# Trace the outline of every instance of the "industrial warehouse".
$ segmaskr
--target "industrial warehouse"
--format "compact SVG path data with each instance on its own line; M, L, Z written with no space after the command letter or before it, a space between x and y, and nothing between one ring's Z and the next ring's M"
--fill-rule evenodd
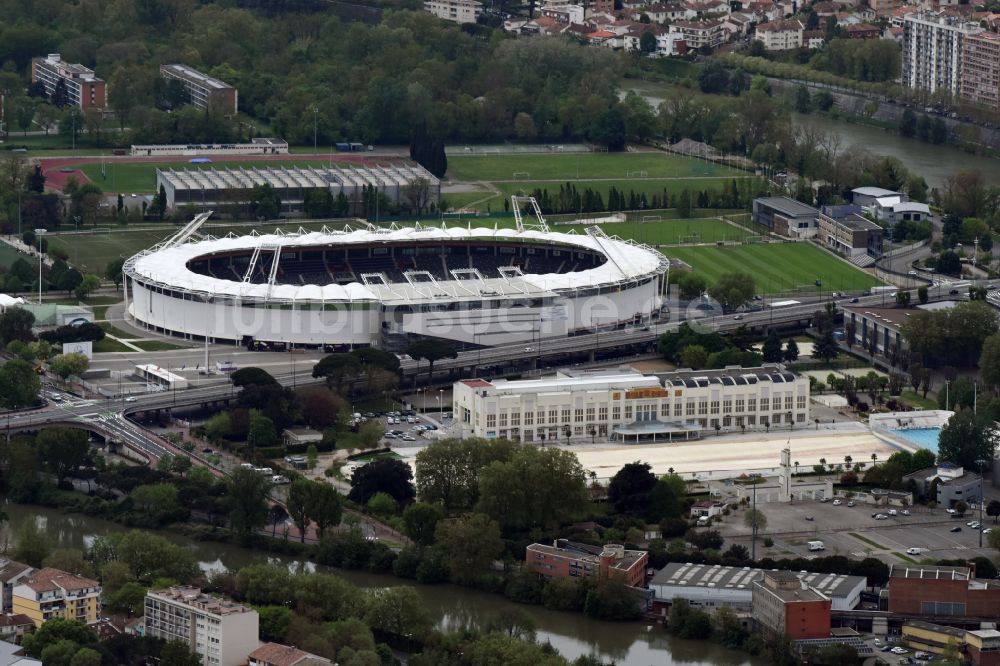
M373 188L393 205L410 204L422 207L440 201L440 180L418 165L391 165L385 166L350 168L298 168L276 167L209 169L157 169L156 174L156 190L163 188L166 195L166 206L170 211L180 206L191 206L202 209L250 202L255 186L270 185L281 200L282 212L292 213L302 211L307 191L328 190L334 199L342 194L350 201L361 201L365 188Z

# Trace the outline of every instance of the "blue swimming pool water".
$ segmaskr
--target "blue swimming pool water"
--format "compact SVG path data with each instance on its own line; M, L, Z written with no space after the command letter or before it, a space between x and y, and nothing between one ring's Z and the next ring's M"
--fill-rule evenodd
M891 431L898 436L907 440L923 448L925 448L937 454L938 450L938 445L941 428L920 428L918 429L895 429Z

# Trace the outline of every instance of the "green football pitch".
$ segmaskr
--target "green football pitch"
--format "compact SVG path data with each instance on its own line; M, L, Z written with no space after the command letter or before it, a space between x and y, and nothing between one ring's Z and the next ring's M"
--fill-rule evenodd
M658 152L634 153L592 153L465 156L449 157L447 177L453 180L476 181L528 181L618 179L623 180L643 178L657 179L717 176L746 176L746 172L685 156Z
M663 250L667 256L684 261L711 284L723 274L730 272L745 272L754 276L758 293L772 293L816 290L815 281L821 279L823 291L852 291L863 290L881 284L876 278L812 245L804 243L773 243L724 247L680 247Z

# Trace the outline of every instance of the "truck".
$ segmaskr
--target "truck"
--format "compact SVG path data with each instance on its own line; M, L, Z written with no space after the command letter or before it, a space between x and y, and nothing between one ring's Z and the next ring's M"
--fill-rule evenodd
M808 541L808 549L812 552L817 551L821 551L825 550L825 545L823 541L815 540L817 541Z

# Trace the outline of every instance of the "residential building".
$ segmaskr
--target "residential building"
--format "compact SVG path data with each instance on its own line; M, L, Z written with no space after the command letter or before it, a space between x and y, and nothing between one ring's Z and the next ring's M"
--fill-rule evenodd
M29 616L37 628L53 617L80 621L86 624L96 622L100 616L102 587L99 582L49 567L31 573L12 587L12 609L14 613Z
M848 39L879 39L881 36L881 31L878 26L866 23L855 25L849 25L844 28L844 33Z
M551 546L534 542L526 547L525 564L527 568L547 578L577 578L597 576L602 579L616 578L633 587L643 587L645 582L645 572L648 561L648 552L638 550L629 550L618 544L608 544L602 547L591 546L562 539L556 539Z
M42 661L26 657L24 651L20 646L10 642L4 641L0 641L0 666L42 666Z
M764 571L762 576L752 583L752 615L755 625L773 636L788 636L791 640L824 638L830 635L832 601L822 593L812 588L795 573L790 571Z
M819 215L819 210L788 197L766 197L753 200L752 214L753 220L757 223L767 227L777 234L788 237L802 239L814 237L817 231L817 219Z
M697 21L676 21L669 26L670 33L680 34L690 50L705 47L714 48L726 42L729 33L725 28L723 18Z
M994 621L1000 618L1000 580L974 578L971 567L903 564L892 564L890 570L890 576L888 584L888 612L911 616L928 616L941 621L949 618Z
M921 89L931 93L939 92L958 97L961 88L964 41L970 35L976 35L982 33L982 28L961 18L936 12L907 13L903 18L902 84L907 87Z
M593 0L592 6L595 13L612 15L615 11L614 0Z
M54 53L43 58L39 57L32 60L32 82L41 82L50 101L62 81L65 91L67 104L84 109L106 107L106 86L104 81L96 77L94 71L79 64L72 64L62 61L60 54Z
M0 615L0 640L20 643L21 638L26 634L35 631L35 624L31 618L22 614L17 614L5 613Z
M298 649L294 647L273 643L266 643L249 654L248 659L248 666L325 666L334 664L330 660Z
M974 666L1000 666L1000 632L995 629L982 629L978 630L966 630L965 635L965 654Z
M901 631L901 642L914 650L928 652L936 655L940 655L951 648L960 649L965 641L965 630L953 627L940 625L918 620L908 620L903 625Z
M777 51L795 49L802 47L804 27L800 20L778 20L757 25L755 36L756 40L761 42L767 51Z
M542 7L540 11L541 16L554 19L557 23L569 25L573 23L580 24L584 22L586 11L581 5L559 4Z
M690 515L693 517L711 517L722 514L725 508L725 504L723 503L711 500L702 500L693 503L690 509Z
M868 4L878 17L890 17L896 9L900 7L901 3L901 0L868 0Z
M180 586L148 592L145 599L144 614L145 635L169 640L177 640L183 642L200 655L204 666L241 666L247 662L248 656L259 647L259 617L257 612L251 608L225 599L205 594L195 587Z
M477 0L425 0L423 9L442 19L462 23L475 23L482 12L482 3Z
M951 508L961 500L968 505L980 502L983 495L982 477L978 473L965 471L963 467L946 461L941 461L936 466L916 471L903 477L904 484L911 480L915 481L919 494L926 495L932 487L936 485L936 497L932 498L940 506Z
M903 324L917 308L870 307L844 306L845 327L854 329L854 340L850 342L870 351L874 345L876 352L887 356L894 347L900 350L905 349L905 340L902 335L901 330Z
M753 605L753 584L761 579L765 570L746 567L732 567L716 565L684 563L671 563L655 574L648 586L653 596L653 613L665 617L674 598L683 599L692 605L710 611L727 606L739 612L750 612ZM820 592L830 600L831 610L840 611L854 610L860 602L862 592L867 585L867 580L860 576L798 572L796 576L813 590Z
M648 376L634 371L560 372L553 377L528 380L462 380L453 385L453 410L464 435L538 442L568 439L611 439L632 443L697 439L705 428L724 430L762 429L770 425L808 423L809 405L809 378L783 370L779 365L767 365L757 368L730 368L722 370L685 370Z
M236 88L224 82L200 72L183 64L160 64L160 76L167 80L180 81L188 95L191 104L197 108L218 110L227 114L236 114L238 104L238 92Z
M754 23L754 19L750 14L739 12L728 14L724 21L724 26L731 35L740 36L746 35L750 27Z
M283 444L302 447L312 444L319 444L323 438L323 433L319 431L306 427L296 427L283 430L282 435ZM299 449L300 453L303 450Z
M960 93L963 98L995 110L1000 110L1000 35L993 32L984 31L980 33L965 36L962 58Z
M866 256L873 260L882 255L883 228L860 215L860 208L856 206L823 206L818 221L818 240L832 250L849 258L862 258Z
M641 36L646 32L652 32L656 40L655 50L649 56L664 57L678 55L684 55L687 51L687 46L682 35L675 33L670 33L666 27L650 24L637 24L623 36L624 49L629 52L641 50Z
M34 572L33 568L26 564L16 562L5 557L0 559L0 613L10 613L12 610L12 592L14 586Z
M808 30L803 32L803 46L808 49L813 50L822 48L825 43L825 32L821 30Z
M930 216L929 206L924 203L900 200L896 197L891 197L877 200L872 212L873 216L878 220L884 222L890 227L901 221L921 221L928 220Z

